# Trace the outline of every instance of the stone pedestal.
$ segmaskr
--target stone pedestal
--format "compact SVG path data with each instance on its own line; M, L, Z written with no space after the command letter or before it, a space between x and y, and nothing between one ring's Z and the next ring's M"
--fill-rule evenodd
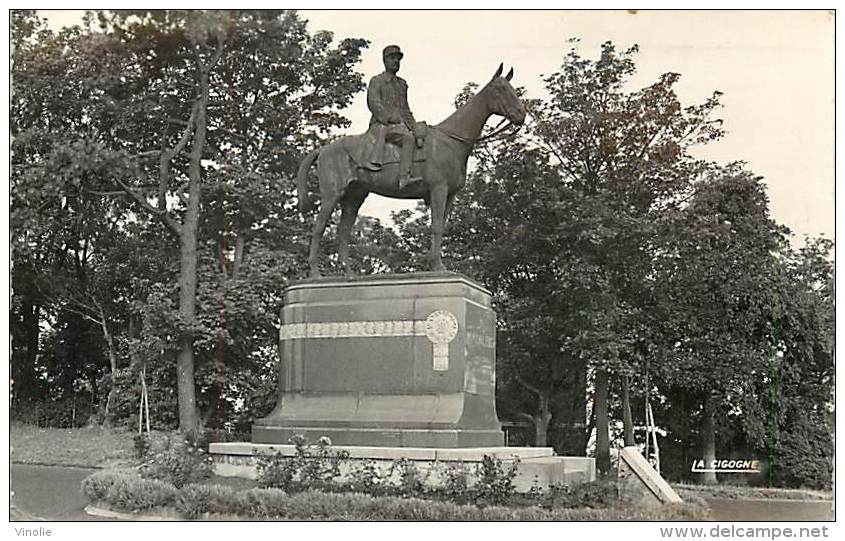
M290 286L286 292L280 332L280 397L274 412L253 425L253 443L285 444L293 434L302 434L313 442L325 435L336 445L447 448L503 446L504 438L495 410L495 318L489 292L466 277L453 273L419 273L371 276L354 279L330 278L303 281Z

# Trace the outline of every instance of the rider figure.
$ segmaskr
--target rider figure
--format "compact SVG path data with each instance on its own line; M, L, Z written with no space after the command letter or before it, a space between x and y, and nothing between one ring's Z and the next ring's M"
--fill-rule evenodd
M409 107L407 97L407 84L405 80L397 76L403 54L397 45L388 45L383 51L384 72L373 77L368 85L367 103L372 115L370 123L371 128L376 124L384 126L384 141L401 146L399 188L403 189L410 183L423 180L419 177L411 177L412 159L414 143L422 149L423 140L421 134L417 133L416 122Z

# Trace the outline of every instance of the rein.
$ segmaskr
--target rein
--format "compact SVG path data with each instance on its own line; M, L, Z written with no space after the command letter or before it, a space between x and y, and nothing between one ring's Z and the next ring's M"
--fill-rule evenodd
M435 128L452 138L470 146L474 145L480 142L487 142L493 140L497 136L503 133L510 128L514 128L511 133L507 133L499 139L505 139L514 136L520 128L520 125L515 125L506 118L504 118L492 129L494 130L486 135L475 138L467 138L443 129L441 128ZM509 122L506 125L502 126L505 122Z

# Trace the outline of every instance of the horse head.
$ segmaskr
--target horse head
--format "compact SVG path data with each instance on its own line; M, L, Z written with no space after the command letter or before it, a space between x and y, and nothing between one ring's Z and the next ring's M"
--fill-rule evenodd
M484 90L489 93L488 106L492 113L503 117L515 125L520 125L524 122L526 114L525 107L510 83L513 76L513 68L503 77L503 64L500 64L496 72L491 80L486 86Z

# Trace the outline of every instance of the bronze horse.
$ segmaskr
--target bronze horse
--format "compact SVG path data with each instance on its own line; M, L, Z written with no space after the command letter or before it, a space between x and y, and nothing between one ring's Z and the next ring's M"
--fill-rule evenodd
M307 189L307 174L316 159L321 205L313 227L309 258L311 277L320 275L318 261L320 241L335 207L340 203L342 211L338 232L339 260L342 268L348 273L349 237L360 207L370 191L389 198L408 199L424 199L431 207L431 249L429 255L432 270L445 270L441 257L442 236L454 197L464 187L468 158L474 145L479 141L483 127L490 116L494 114L501 116L517 127L523 123L526 115L525 108L510 83L513 69L503 78L501 64L490 82L467 102L442 122L428 130L424 145L426 160L414 164L414 175L422 177L422 181L411 184L400 190L398 184L398 163L386 163L380 171L372 171L356 166L348 149L356 136L343 137L308 154L301 162L297 177L299 208L303 213L313 209L314 203Z

